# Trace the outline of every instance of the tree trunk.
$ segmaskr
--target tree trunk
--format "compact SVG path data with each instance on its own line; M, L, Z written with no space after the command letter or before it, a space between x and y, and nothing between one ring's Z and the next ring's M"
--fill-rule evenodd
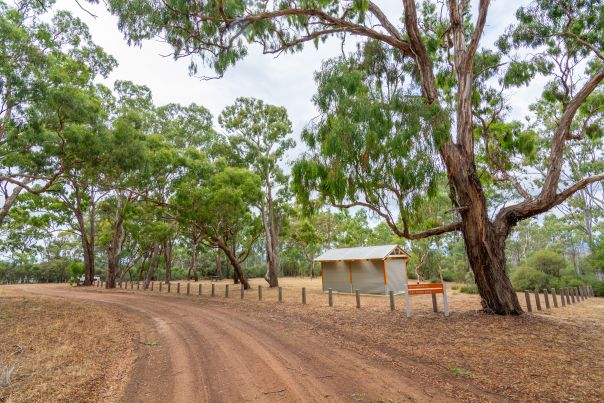
M272 195L272 189L270 181L270 176L267 172L265 178L266 200L268 211L262 208L262 219L265 231L265 240L267 259L267 271L265 275L265 279L268 283L270 287L278 287L278 277L279 263L278 254L280 223L280 218L275 211Z
M517 297L506 271L505 248L505 241L509 233L509 227L498 226L499 232L489 220L484 192L476 173L475 165L462 150L460 146L455 144L449 144L445 153L452 199L453 203L459 208L462 221L462 233L469 262L482 300L481 304L486 312L506 315L517 315L522 313Z
M220 248L217 248L216 253L216 275L222 278L223 276L222 268L221 267Z
M84 274L85 278L84 285L91 285L95 270L94 247L93 243L94 239L89 238L88 233L87 227L85 223L83 215L80 211L76 211L75 215L78 222L80 237L81 244L85 270Z
M232 266L235 272L235 275L238 276L245 289L250 289L250 286L248 280L243 271L239 260L236 256L226 244L219 245L220 249L224 252Z
M166 276L166 284L172 280L172 249L173 243L172 239L168 239L163 242L163 248L164 260Z
M191 281L191 274L196 272L197 266L197 249L198 243L196 239L192 240L191 262L188 272L187 279Z
M116 275L120 270L120 262L121 248L123 241L123 227L122 204L121 196L118 193L117 198L117 204L114 219L114 224L113 233L110 245L107 249L107 275L106 288L115 288L116 284ZM124 273L121 273L122 278Z
M153 279L154 273L158 263L158 256L160 251L159 244L155 244L151 253L149 268L146 274L146 277L144 281L144 289L148 289L150 283Z

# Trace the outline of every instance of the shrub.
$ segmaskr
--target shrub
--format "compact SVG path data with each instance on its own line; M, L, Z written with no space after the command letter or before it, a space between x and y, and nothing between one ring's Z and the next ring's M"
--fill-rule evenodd
M478 294L478 289L476 285L474 284L470 285L465 285L460 287L459 290L461 293L474 294Z
M549 250L540 250L533 253L529 259L529 266L548 275L557 277L560 276L560 272L566 268L566 261L564 256L559 253Z
M592 280L588 282L592 287L595 296L598 297L604 297L604 281Z
M548 275L541 271L536 270L532 268L524 266L519 266L511 275L511 279L513 287L518 291L540 289L542 289L548 286L549 279Z
M442 276L444 281L451 282L456 281L455 274L455 273L449 270L445 270L443 271L442 272Z

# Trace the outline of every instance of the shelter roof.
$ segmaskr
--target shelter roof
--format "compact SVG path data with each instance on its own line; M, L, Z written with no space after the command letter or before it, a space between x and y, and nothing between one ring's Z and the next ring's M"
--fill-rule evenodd
M371 260L384 260L390 257L406 258L410 257L399 245L393 244L391 245L387 245L347 248L340 248L327 250L314 260L320 262L335 261Z

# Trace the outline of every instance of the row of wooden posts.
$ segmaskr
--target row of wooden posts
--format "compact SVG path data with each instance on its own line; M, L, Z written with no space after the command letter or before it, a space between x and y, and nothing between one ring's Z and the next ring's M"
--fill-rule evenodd
M564 288L560 289L559 297L560 295L561 306L570 305L594 296L593 288L590 286L579 286L581 287ZM558 297L556 289L547 289L543 289L544 300L546 310L551 308L549 296L551 295L554 308L558 308ZM534 291L535 306L538 311L542 310L539 289ZM527 309L528 313L533 311L530 296L530 291L524 290Z
M591 286L579 286L581 287L564 288L560 289L560 298L562 306L570 305L594 296L593 290ZM545 306L546 310L551 308L549 296L551 292L553 307L558 308L558 296L555 288L549 291L545 288L543 291ZM534 290L535 305L537 310L542 310L539 290ZM525 290L527 312L533 312L530 296L530 291ZM361 297L359 289L355 290L356 307L361 309ZM393 290L389 292L390 306L390 310L395 310L395 302ZM328 303L331 308L334 305L333 292L331 288L328 291ZM302 304L307 304L306 289L304 286L301 290L301 296ZM278 287L278 302L283 302L283 292L282 287ZM259 284L258 289L258 298L261 302L263 298L263 288ZM229 283L224 286L224 297L229 298ZM432 295L433 308L434 312L438 312L435 295ZM211 296L216 297L216 284L211 284ZM118 282L118 287L128 289L128 282ZM191 295L191 284L187 282L186 291L186 295ZM244 300L244 287L240 286L240 298ZM202 295L202 284L198 284L198 295ZM181 284L177 282L177 289L176 293L180 295ZM150 282L149 289L153 292L155 282ZM102 281L97 281L97 287L102 287L105 283ZM167 292L171 293L171 283L167 283ZM140 281L136 281L136 289L140 291ZM159 282L159 292L162 291L163 282ZM135 282L130 281L130 288L134 289ZM407 316L410 317L409 306L407 302Z
M130 289L134 289L135 285L137 290L140 290L141 285L139 280L138 282L131 281L129 282L118 282L117 284L119 288L127 289L130 283ZM394 291L389 291L390 310L395 311L395 304ZM359 289L355 290L356 307L360 309L361 307L361 295ZM330 287L327 294L328 296L328 303L331 308L334 304L333 291ZM302 286L301 293L301 299L303 305L307 304L306 288ZM283 291L282 287L278 287L278 302L283 302ZM263 287L259 285L258 288L258 300L263 301ZM224 297L229 298L229 284L226 284L224 288ZM216 284L211 284L211 296L216 297ZM187 282L186 291L186 295L191 295L191 284ZM432 295L434 312L438 312L435 296ZM244 300L244 288L243 285L240 289L240 298ZM198 295L202 296L202 284L198 284ZM176 293L180 295L181 284L177 282L177 288ZM104 284L104 281L97 281L96 286L101 288ZM153 291L154 289L154 282L150 282L148 290ZM167 292L171 293L171 283L167 283ZM158 291L162 291L163 282L159 282ZM409 311L407 308L407 317L411 316Z

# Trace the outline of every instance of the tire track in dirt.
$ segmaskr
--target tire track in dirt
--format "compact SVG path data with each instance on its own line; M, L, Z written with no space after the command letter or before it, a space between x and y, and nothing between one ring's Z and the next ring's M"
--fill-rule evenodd
M134 315L144 325L145 337L158 337L159 346L141 346L141 351L125 393L124 401L171 401L178 402L201 401L221 402L242 401L340 401L363 400L446 401L451 399L426 385L420 384L413 374L396 371L351 351L328 344L321 338L302 329L267 324L246 316L234 307L223 306L201 299L191 300L177 297L146 295L114 291L79 290L57 285L51 286L19 286L24 291L64 298L72 298L118 306L127 314Z

